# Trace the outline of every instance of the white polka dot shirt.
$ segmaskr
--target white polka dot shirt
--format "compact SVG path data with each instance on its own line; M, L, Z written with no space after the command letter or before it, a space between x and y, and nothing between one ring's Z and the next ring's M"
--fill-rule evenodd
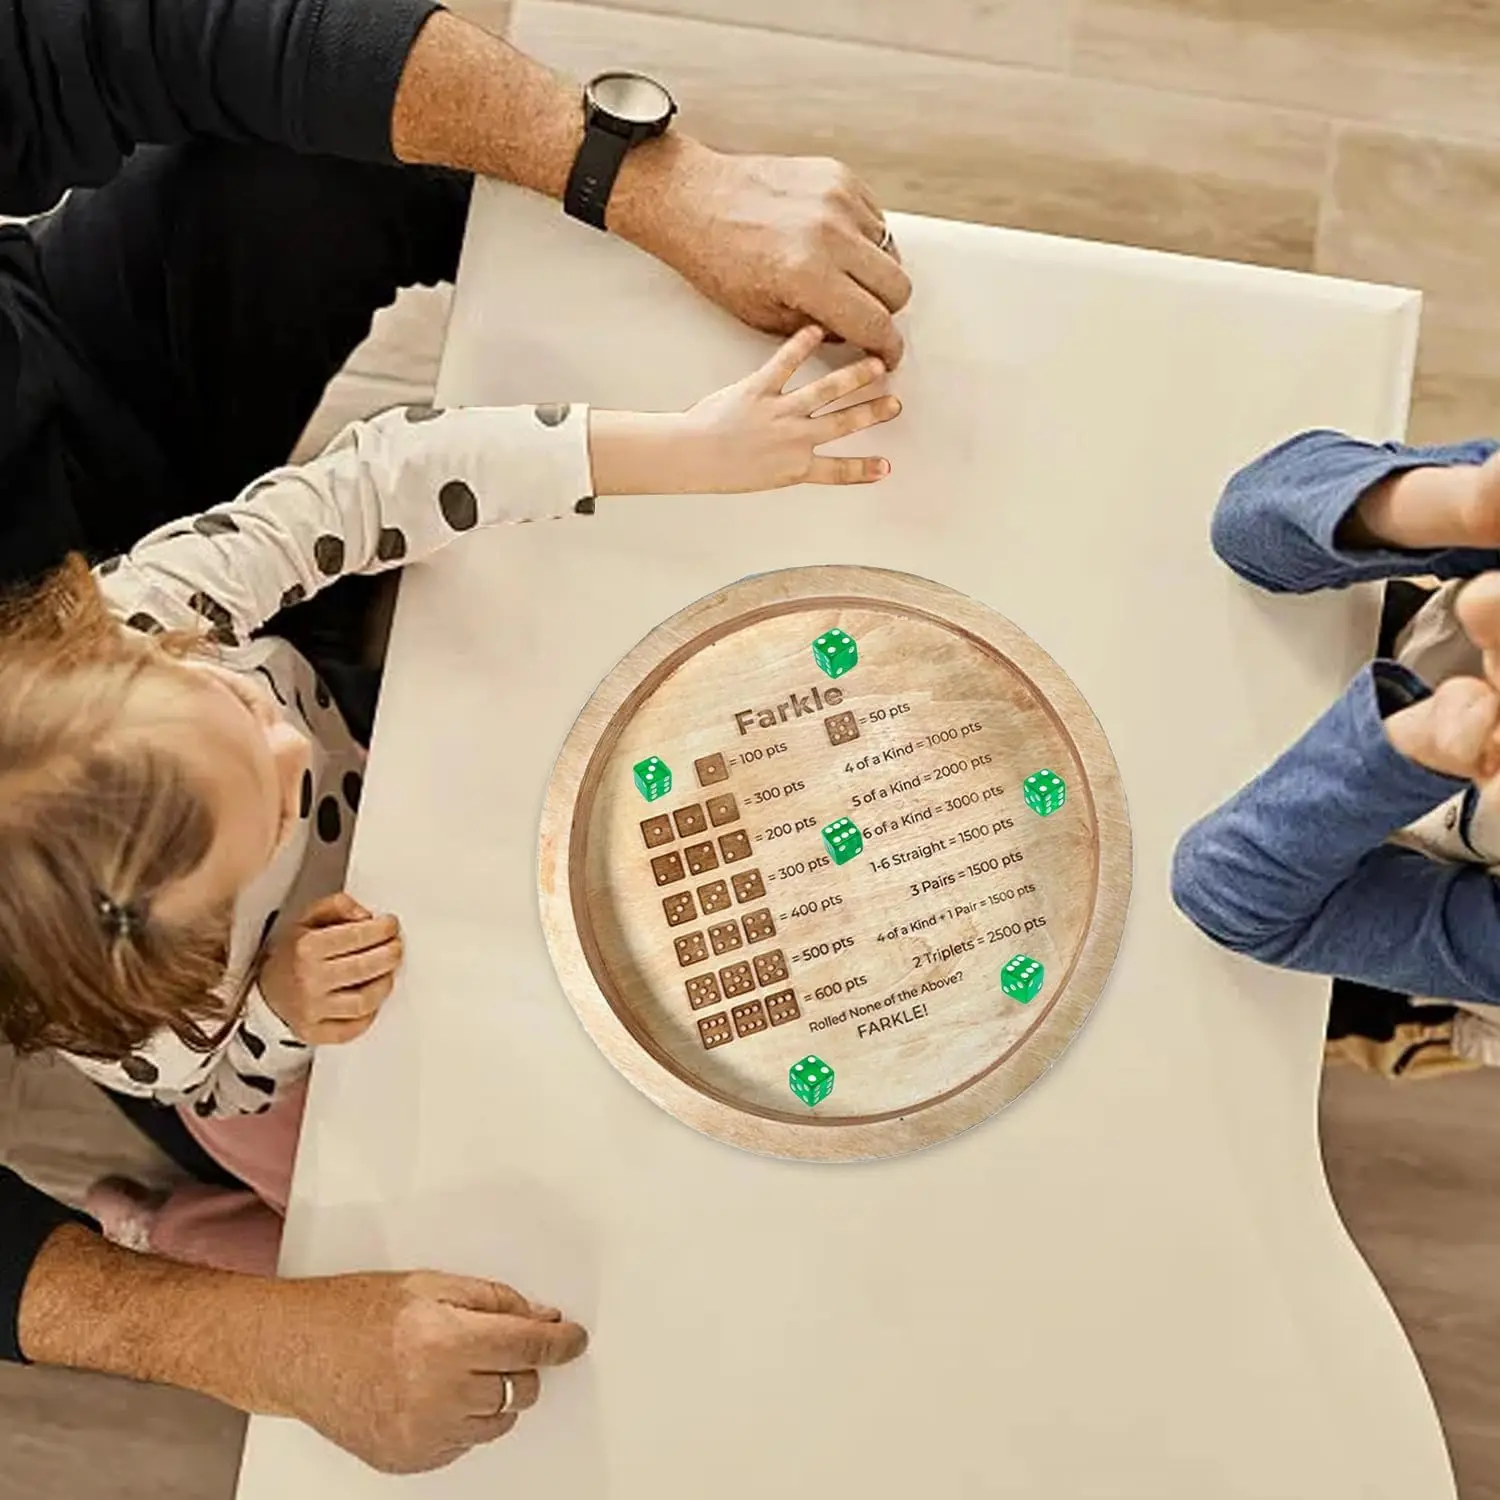
M593 512L587 407L556 404L504 409L402 408L347 428L317 460L262 477L231 503L151 533L128 554L100 565L95 574L109 606L127 628L143 631L202 629L222 647L222 665L258 676L311 745L311 764L302 788L299 824L270 865L236 902L228 969L215 995L224 1002L224 1025L211 1052L195 1052L165 1029L119 1064L65 1054L82 1071L113 1090L192 1108L201 1118L262 1113L310 1067L310 1052L269 1007L254 980L268 941L316 900L342 889L366 757L311 665L284 640L251 637L273 616L347 575L383 572L426 557L475 527Z

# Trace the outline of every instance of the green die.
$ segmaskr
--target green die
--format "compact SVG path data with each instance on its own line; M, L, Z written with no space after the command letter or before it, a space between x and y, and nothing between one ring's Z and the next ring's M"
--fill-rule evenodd
M835 1075L832 1068L815 1055L809 1055L792 1065L789 1071L789 1085L792 1092L811 1109L829 1096L834 1087Z
M1047 817L1062 807L1066 799L1066 785L1062 778L1049 769L1041 769L1026 777L1023 783L1023 797L1028 806L1040 816Z
M835 863L841 865L858 856L863 851L863 840L859 828L848 817L841 817L822 829L822 837L825 847Z
M672 774L670 769L659 757L651 756L633 766L634 783L641 794L648 802L653 802L669 794L672 789Z
M855 640L842 630L835 628L822 634L813 642L812 651L818 667L830 678L838 678L853 668L858 663L858 649Z
M1041 962L1025 955L1017 955L1007 962L1000 971L1000 983L1004 993L1023 1004L1032 1000L1044 986L1045 970Z

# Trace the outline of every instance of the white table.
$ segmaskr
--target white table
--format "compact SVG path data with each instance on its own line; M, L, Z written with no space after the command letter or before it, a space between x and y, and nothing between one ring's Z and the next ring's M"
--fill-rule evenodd
M908 412L883 444L896 475L876 491L605 503L597 520L482 534L409 577L404 587L351 883L363 901L401 913L410 944L407 976L371 1038L319 1059L285 1251L290 1273L429 1264L508 1279L590 1323L596 1342L512 1440L425 1480L383 1481L292 1424L253 1424L241 1500L308 1494L543 1500L745 1500L792 1493L883 1500L929 1495L1047 1500L1439 1500L1454 1493L1433 1405L1398 1323L1336 1217L1319 1163L1315 1119L1325 987L1223 956L1177 918L1167 896L1169 852L1180 829L1264 762L1334 695L1374 636L1372 595L1276 601L1243 589L1209 555L1206 521L1230 469L1297 427L1327 423L1381 438L1402 431L1419 305L1414 294L956 224L897 219L895 229L919 289L907 322L911 354L895 381ZM766 1161L699 1137L638 1095L599 1055L558 990L537 919L534 831L556 748L599 679L648 629L698 596L750 572L832 560L906 569L965 591L1017 621L1070 673L1102 720L1122 769L1136 835L1136 888L1119 963L1092 1019L1054 1071L996 1119L930 1152L854 1168ZM446 403L562 399L651 407L685 403L748 370L767 346L629 247L566 224L549 204L489 188L477 198L439 395Z

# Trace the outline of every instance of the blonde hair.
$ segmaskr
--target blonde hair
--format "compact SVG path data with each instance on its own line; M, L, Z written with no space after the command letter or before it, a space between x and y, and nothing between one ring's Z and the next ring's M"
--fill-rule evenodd
M227 965L231 911L223 910L186 921L166 921L153 909L158 894L201 864L215 838L212 811L171 752L129 731L127 709L137 693L154 683L181 686L184 658L207 649L200 637L125 630L107 611L88 566L75 555L37 591L0 606L0 1033L20 1052L57 1048L118 1061L164 1026L197 1051L215 1043L201 1022L224 1023L224 1002L211 996Z

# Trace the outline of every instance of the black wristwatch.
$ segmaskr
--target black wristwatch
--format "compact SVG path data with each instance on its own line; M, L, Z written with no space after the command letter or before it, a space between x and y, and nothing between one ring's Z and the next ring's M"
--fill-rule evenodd
M627 72L608 72L595 77L584 89L585 134L564 192L564 209L568 214L601 230L606 229L605 213L613 186L628 149L665 132L678 107L665 87L646 76Z

